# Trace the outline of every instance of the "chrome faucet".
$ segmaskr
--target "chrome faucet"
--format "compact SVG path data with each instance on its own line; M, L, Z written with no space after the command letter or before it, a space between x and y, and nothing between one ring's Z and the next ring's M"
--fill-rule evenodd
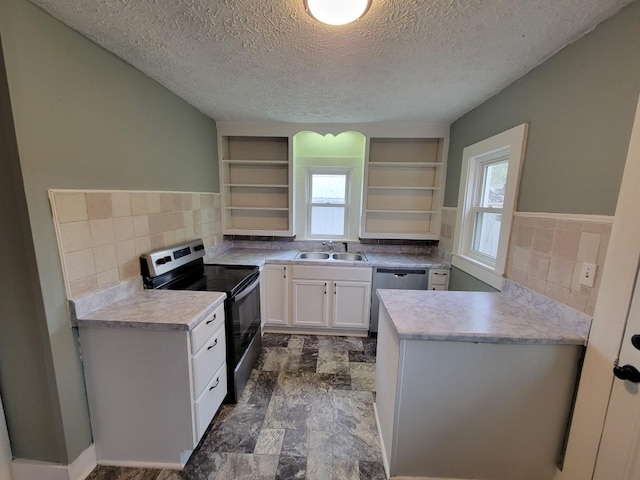
M333 252L333 241L330 241L326 242L322 242L323 247L328 245L328 247L330 252Z

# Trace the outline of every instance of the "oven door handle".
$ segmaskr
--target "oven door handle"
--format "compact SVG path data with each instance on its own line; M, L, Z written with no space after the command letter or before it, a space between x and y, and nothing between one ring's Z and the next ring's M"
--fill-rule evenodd
M233 302L237 302L241 300L251 293L259 284L260 280L259 275L258 278L249 286L242 291L237 295L230 300Z

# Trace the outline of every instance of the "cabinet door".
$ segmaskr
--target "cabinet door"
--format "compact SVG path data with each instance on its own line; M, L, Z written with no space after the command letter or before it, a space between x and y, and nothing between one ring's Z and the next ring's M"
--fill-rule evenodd
M292 280L292 319L294 325L307 326L323 327L327 326L328 314L328 290L331 282L320 280Z
M369 316L371 296L371 291L370 284L365 282L353 282L337 281L333 283L333 306L332 327L337 328L362 329L368 330L369 326Z
M265 309L264 307L265 325L288 325L288 293L287 266L277 265L266 265L263 269L264 301Z

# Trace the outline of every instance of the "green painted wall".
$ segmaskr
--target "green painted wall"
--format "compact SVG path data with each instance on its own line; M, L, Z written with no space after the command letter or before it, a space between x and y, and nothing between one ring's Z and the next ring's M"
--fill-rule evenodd
M449 291L468 291L491 292L497 292L498 290L479 280L475 277L455 267L451 267L449 283Z
M73 460L90 444L91 438L82 373L74 335L70 326L55 237L47 195L49 188L110 189L131 189L217 192L219 187L215 122L137 70L88 40L25 0L0 0L0 28L21 171L31 233L32 251L25 250L33 265L34 289L31 311L24 304L16 307L25 318L15 348L34 349L41 358L34 362L35 376L22 378L25 383L43 382L51 401L51 407L43 407L39 434L52 436L53 440L41 443L28 428L11 428L11 422L30 413L28 402L17 412L4 393L13 389L13 384L1 384L9 423L12 444L15 456L66 463ZM11 368L22 368L10 358L0 358L0 363L10 362Z
M514 83L452 124L444 206L457 206L462 150L467 146L525 122L529 122L529 135L517 207L518 211L614 215L614 213L640 88L640 1L635 1L591 32L567 47Z

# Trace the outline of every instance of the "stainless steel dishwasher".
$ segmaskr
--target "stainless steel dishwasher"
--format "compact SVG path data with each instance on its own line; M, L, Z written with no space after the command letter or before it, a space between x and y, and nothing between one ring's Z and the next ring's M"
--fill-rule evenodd
M386 268L374 268L372 287L372 296L370 314L370 332L377 332L378 328L379 300L376 293L378 289L428 290L428 269Z

